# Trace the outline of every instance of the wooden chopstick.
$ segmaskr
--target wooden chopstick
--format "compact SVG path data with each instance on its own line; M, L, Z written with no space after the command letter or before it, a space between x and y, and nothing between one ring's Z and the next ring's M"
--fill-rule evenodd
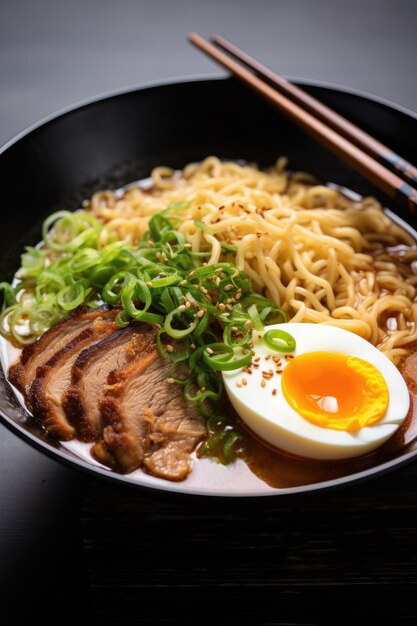
M189 33L189 41L227 69L237 77L280 109L283 113L331 151L358 171L372 183L400 205L417 214L417 190L411 186L348 140L280 93L256 75L195 33Z
M387 168L396 170L397 174L407 180L413 185L417 185L417 168L382 143L330 108L300 88L293 84L277 73L273 71L221 36L216 34L211 37L211 41L243 63L250 69L254 71L259 77L278 89L316 117L376 158L380 160Z

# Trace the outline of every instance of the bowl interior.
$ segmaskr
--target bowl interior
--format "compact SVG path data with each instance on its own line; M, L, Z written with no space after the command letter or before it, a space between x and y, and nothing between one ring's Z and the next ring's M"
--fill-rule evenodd
M289 157L289 168L311 172L324 182L333 182L363 194L378 195L390 209L395 210L375 188L291 123L272 107L233 79L221 80L192 81L154 86L100 99L51 118L8 145L0 154L0 183L2 191L4 224L0 232L1 251L0 280L10 280L18 266L23 246L36 244L40 238L40 223L45 216L60 208L76 209L85 198L101 188L116 188L148 176L152 167L162 164L178 168L212 154L225 159L243 159L266 167L283 155ZM417 146L413 140L417 133L417 118L388 104L335 88L309 84L305 89L413 162L417 162ZM76 456L46 436L27 416L1 372L0 410L4 422L21 437L45 452L65 462L118 481L132 482L131 478L107 471ZM417 452L407 450L399 457L369 470L333 480L272 491L276 493L296 492L333 486L380 472L410 460ZM219 495L269 495L272 489L235 492L232 487L219 494L212 485L205 493ZM145 481L144 486L202 494L201 488L153 484ZM407 216L409 224L416 228L416 221Z

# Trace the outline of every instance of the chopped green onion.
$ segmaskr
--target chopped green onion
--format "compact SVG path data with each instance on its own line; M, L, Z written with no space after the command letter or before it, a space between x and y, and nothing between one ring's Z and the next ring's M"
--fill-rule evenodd
M128 274L126 277L126 282L121 291L120 299L126 313L133 319L144 322L162 324L164 320L163 316L147 312L152 302L152 297L149 289L145 283L140 279ZM144 304L142 309L137 308L135 301L140 301Z
M210 368L216 371L229 371L238 369L244 367L250 363L252 359L252 354L250 350L244 348L239 351L225 344L215 343L204 347L202 352L203 360Z
M277 329L272 329L263 334L263 342L271 349L278 352L285 353L291 353L295 351L296 347L296 342L293 336L285 331Z
M15 304L16 302L16 298L15 291L11 285L9 283L5 282L1 282L0 285L0 292L3 292L3 298L4 304L7 308L8 307Z
M185 328L179 329L174 328L172 325L176 317L179 317L184 324L185 323L182 318L182 311L178 308L168 313L165 319L164 325L164 329L167 334L171 337L176 339L180 339L186 336L191 334L197 327L200 321L196 316Z
M229 463L233 460L232 455L232 449L234 445L240 438L238 433L232 431L226 434L224 438L223 447L223 454L227 463Z
M87 211L60 211L49 216L43 224L43 244L40 248L27 247L23 253L21 267L16 275L16 284L0 283L4 302L0 320L0 335L22 346L31 343L46 330L78 306L96 307L103 301L120 309L115 320L121 326L127 326L132 320L159 325L156 342L159 354L170 361L169 378L183 387L184 395L207 421L207 437L198 451L199 456L207 455L227 464L239 454L239 429L224 414L224 391L221 372L238 370L250 364L252 357L251 346L253 329L262 333L266 324L287 321L284 311L266 298L254 293L251 279L233 263L225 261L238 247L226 242L220 242L224 255L220 262L206 266L203 260L212 254L207 250L193 252L185 235L178 230L190 202L176 202L150 218L147 232L137 245L115 240L104 246L100 244L103 225ZM295 348L295 342L288 333L273 330L265 333L264 340L273 350L290 352ZM194 220L194 227L212 235L216 235L216 229L199 220Z
M44 268L45 264L45 252L40 250L36 248L28 246L25 248L26 252L22 254L21 258L22 264L21 272L22 276L35 276Z
M221 248L226 251L231 251L229 252L237 253L238 249L235 245L224 242L220 242Z
M248 308L247 312L252 322L253 326L258 332L262 332L264 328L264 324L262 322L255 304L251 304Z
M85 295L85 290L82 284L78 283L75 285L70 285L65 287L59 291L56 297L57 304L65 311L69 311L73 310L79 306L84 301Z
M194 220L194 224L197 228L206 232L213 235L216 233L216 230L203 222L200 220Z

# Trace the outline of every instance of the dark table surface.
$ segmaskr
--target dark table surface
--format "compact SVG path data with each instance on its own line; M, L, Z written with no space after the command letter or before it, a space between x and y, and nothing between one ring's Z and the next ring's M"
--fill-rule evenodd
M24 616L47 623L150 624L204 622L252 624L336 624L356 620L360 625L383 615L386 624L414 624L417 617L417 463L411 464L385 476L340 490L294 497L240 500L177 498L114 486L88 477L46 458L0 426L0 612L13 624ZM287 76L318 79L367 91L417 111L417 85L415 77L417 11L413 0L337 2L333 0L229 1L88 0L58 1L0 0L0 144L31 123L63 106L104 91L148 81L190 75L220 75L218 69L185 42L187 31L195 30L206 36L217 30L274 68Z

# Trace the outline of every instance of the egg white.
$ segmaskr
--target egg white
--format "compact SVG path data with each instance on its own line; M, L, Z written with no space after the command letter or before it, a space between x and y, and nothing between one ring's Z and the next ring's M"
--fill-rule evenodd
M294 356L309 352L323 351L345 354L361 358L377 368L386 381L389 393L389 403L385 416L375 424L353 432L343 431L317 426L299 415L287 402L281 389L281 375L277 374L262 387L262 371L276 370L272 359L264 360L267 355L282 357L282 370L287 364L284 355L269 349L254 332L254 359L260 357L259 368L252 368L250 376L241 369L223 373L224 384L231 403L238 414L251 430L266 442L282 450L307 458L327 460L345 459L365 454L380 446L395 433L404 420L409 410L410 398L406 383L397 368L385 355L363 338L349 331L335 327L308 323L288 323L266 327L265 331L275 328L284 330L292 335L296 341L296 350ZM273 388L277 390L276 395L272 395ZM241 384L243 377L246 381L246 385Z

